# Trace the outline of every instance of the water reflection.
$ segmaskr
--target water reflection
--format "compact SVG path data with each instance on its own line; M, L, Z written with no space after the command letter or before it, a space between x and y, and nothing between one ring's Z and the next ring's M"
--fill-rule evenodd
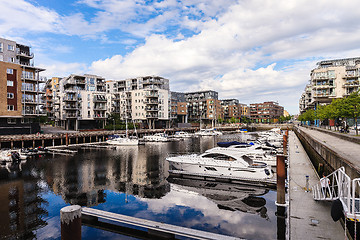
M0 195L0 239L31 239L36 238L34 231L47 225L47 222L42 219L49 213L46 209L48 202L41 197L43 191L41 187L41 173L36 169L22 166L19 164L11 164L11 166L2 166L0 169L1 174ZM24 165L24 161L20 164Z
M232 211L239 211L253 214L257 214L263 218L268 219L267 210L265 206L266 200L259 196L265 195L269 190L265 188L261 188L253 186L236 184L224 183L209 181L195 180L191 179L169 178L168 181L175 184L176 188L184 189L190 191L198 193L216 203L218 208L220 209Z
M179 153L202 152L215 146L217 141L232 140L241 141L241 134L228 136L192 138L177 142L159 143L150 143L145 145L130 147L118 147L114 149L80 148L75 156L53 155L29 158L25 164L18 166L13 166L11 172L4 168L0 168L0 216L6 216L0 219L0 238L45 238L60 239L59 209L69 204L76 204L172 224L240 237L250 238L273 239L276 234L275 207L273 203L275 198L274 192L265 189L182 179L168 181L168 167L165 159L169 153ZM115 237L114 233L83 227L83 237L87 239L107 239Z

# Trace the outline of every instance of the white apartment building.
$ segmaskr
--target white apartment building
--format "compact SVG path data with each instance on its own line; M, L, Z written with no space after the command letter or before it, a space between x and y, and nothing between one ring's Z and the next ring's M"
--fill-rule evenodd
M138 123L145 124L150 128L155 128L155 123L164 125L169 123L169 100L170 96L169 85L169 80L158 76L146 76L144 77L140 77L123 80L116 80L107 82L107 92L108 106L111 106L112 111L107 114L114 112L119 114L122 120L128 119Z
M91 128L99 128L104 127L106 117L107 103L106 92L105 85L106 87L105 79L99 76L86 74L80 75L73 74L61 80L59 89L57 92L57 97L55 100L55 118L57 121L57 125L61 126L68 130L75 130Z
M304 112L308 109L315 109L317 105L330 104L333 99L342 98L348 96L353 92L359 90L360 64L360 58L346 58L348 59L327 60L317 63L318 67L312 70L310 76L311 76L310 85L307 86L299 102L299 107L301 112Z

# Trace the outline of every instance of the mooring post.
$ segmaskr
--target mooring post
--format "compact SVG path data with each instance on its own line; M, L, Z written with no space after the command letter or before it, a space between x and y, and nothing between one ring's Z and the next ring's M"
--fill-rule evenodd
M68 146L69 142L68 133L66 133L66 146Z
M14 145L13 141L11 141L11 149L13 149L13 145Z
M277 204L285 204L285 182L286 176L285 159L285 155L277 155L277 165L276 169L277 173Z
M77 205L73 205L62 208L60 211L61 229L61 239L64 240L81 240L81 206Z
M288 137L285 133L285 135L283 135L283 154L286 155L287 155L287 141L288 143L287 139L288 141Z

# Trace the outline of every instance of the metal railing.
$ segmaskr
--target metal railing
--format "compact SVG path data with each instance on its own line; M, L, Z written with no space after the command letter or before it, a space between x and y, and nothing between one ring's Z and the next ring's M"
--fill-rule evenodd
M316 200L320 200L331 201L339 199L341 202L343 207L343 211L346 218L356 219L360 220L360 178L358 178L351 180L349 176L345 172L345 168L341 167L329 175L320 179L320 182L313 187L313 198Z

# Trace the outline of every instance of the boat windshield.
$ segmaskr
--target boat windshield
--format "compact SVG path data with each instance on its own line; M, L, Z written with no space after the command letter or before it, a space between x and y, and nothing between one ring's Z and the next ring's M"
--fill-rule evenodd
M216 160L232 161L235 161L236 159L230 156L224 154L216 153L209 153L202 156L203 157L208 158L212 158Z

